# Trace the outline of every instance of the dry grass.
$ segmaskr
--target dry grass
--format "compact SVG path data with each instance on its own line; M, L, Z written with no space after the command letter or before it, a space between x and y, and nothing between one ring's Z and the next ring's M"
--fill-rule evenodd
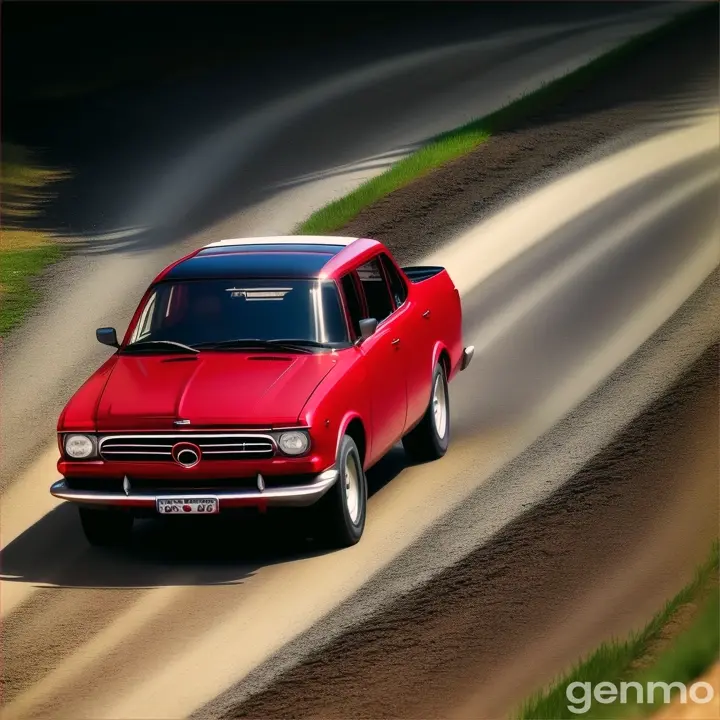
M34 155L24 148L11 144L3 144L2 149L0 211L2 215L2 225L9 228L21 226L22 221L40 216L43 210L43 205L54 197L51 188L53 184L69 177L69 172L44 167L39 163Z
M4 336L13 328L20 324L40 295L32 280L47 266L61 257L61 251L50 232L27 227L28 221L42 216L44 206L53 196L53 185L70 176L67 172L45 167L26 149L13 144L3 144L0 183L0 337Z
M20 229L10 229L0 228L0 253L32 249L52 242L52 236L47 233L40 231Z

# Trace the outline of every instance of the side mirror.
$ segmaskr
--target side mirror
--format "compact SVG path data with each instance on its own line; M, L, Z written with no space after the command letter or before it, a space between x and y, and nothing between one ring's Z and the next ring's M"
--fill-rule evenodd
M359 321L360 337L360 341L365 340L374 334L378 325L378 320L374 318L366 318Z
M117 339L116 329L112 327L105 327L96 329L96 337L99 342L106 345L117 348L119 347L119 343Z

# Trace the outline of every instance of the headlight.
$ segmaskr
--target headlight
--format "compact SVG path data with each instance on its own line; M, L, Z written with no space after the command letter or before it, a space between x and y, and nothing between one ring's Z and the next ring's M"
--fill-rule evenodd
M65 451L68 456L73 459L85 459L94 455L96 446L94 438L86 435L75 434L71 434L66 436L64 444Z
M300 455L306 452L309 447L310 442L306 433L295 431L281 433L279 437L278 444L281 451L287 455Z

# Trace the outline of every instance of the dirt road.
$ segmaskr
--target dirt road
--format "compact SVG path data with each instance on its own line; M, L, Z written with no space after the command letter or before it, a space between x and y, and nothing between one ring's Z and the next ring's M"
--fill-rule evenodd
M369 626L361 622L382 608L404 608L437 650L421 654L430 662L446 663L449 644L436 600L420 614L412 593L427 580L447 584L475 581L488 565L479 590L458 591L458 640L480 628L455 692L470 702L478 668L491 669L496 693L482 696L489 710L505 707L523 689L543 680L531 668L551 672L609 633L631 628L679 585L701 551L714 500L702 479L676 518L677 475L643 503L630 481L608 471L596 490L586 477L567 498L562 488L718 339L716 291L708 285L686 302L716 267L718 167L717 37L708 24L610 82L619 95L599 88L594 113L581 105L565 109L581 119L554 132L553 126L573 119L548 116L491 143L474 156L437 175L438 185L421 184L424 202L405 191L377 207L380 214L390 203L403 222L381 227L381 215L359 218L406 260L421 255L448 266L464 296L467 338L479 348L471 370L452 387L454 446L441 464L405 468L402 453L394 453L373 472L368 528L361 544L347 552L321 555L301 538L279 538L278 526L210 527L200 524L170 533L151 525L141 528L127 554L101 554L85 548L71 508L55 505L46 495L56 454L52 447L2 495L4 696L8 717L140 718L222 714L258 690L357 622L365 656L350 635L338 645L360 664L390 650L411 664L421 658L415 643L393 609ZM445 691L422 674L402 681L398 703L380 707L381 696L364 696L351 681L343 698L360 713L401 714L418 709L406 700L423 678L445 700L422 708L431 715L449 707ZM330 667L320 659L296 670L307 691L307 714L336 711L316 683L331 687L353 669L341 655ZM568 508L562 534L568 543L553 544L543 517L528 512L536 505L550 513L562 497ZM293 694L281 680L256 706L280 710ZM466 229L434 208L463 197ZM400 684L395 663L375 672L380 689ZM645 92L661 61L669 85ZM664 336L644 344L683 306ZM385 636L396 642L374 657L373 649ZM534 611L532 626L522 623L524 608ZM696 535L686 534L690 516L696 517ZM566 625L563 643L550 631ZM141 255L128 261L146 273ZM91 282L99 290L106 277L102 272ZM545 531L545 543L535 546L535 534ZM572 543L567 567L561 554ZM417 224L418 208L430 209Z
M660 608L667 592L688 576L689 560L702 560L718 530L718 358L717 344L704 353L668 392L641 415L565 485L545 501L526 512L486 544L424 586L392 604L383 614L366 622L273 683L266 691L224 713L225 718L293 717L298 718L437 718L463 720L504 717L515 703L551 679L555 668L574 663L579 647L587 651L606 636L609 617L615 630L636 628L648 614Z

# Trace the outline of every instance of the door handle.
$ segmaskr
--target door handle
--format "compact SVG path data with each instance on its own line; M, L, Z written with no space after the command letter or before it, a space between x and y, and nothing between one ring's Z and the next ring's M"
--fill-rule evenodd
M427 309L422 315L422 317L426 319L430 317L431 313L430 309Z
M391 344L395 346L397 346L400 342L400 338L396 338L392 340Z

